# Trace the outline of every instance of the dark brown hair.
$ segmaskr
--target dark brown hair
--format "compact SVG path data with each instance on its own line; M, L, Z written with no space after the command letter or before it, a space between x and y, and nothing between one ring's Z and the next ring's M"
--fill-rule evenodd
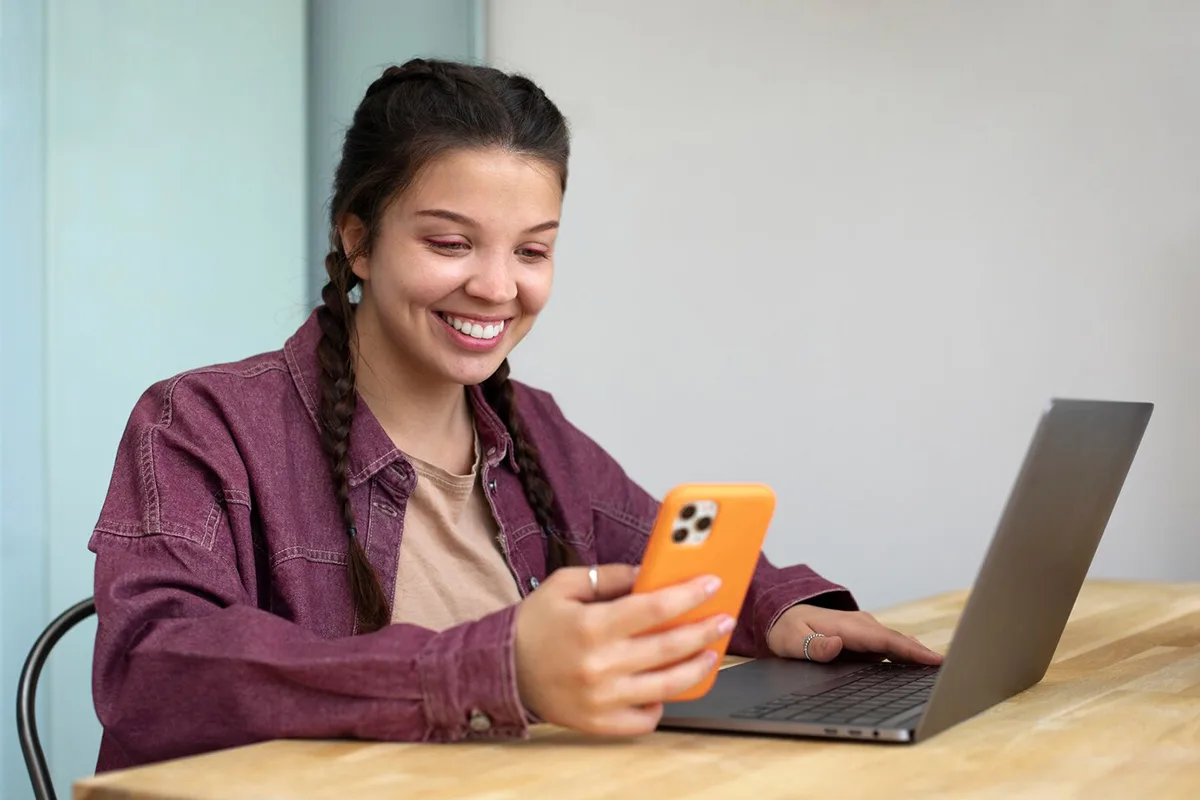
M564 117L539 87L527 78L486 67L437 60L415 59L389 68L368 87L345 137L341 159L335 174L330 213L330 251L324 262L330 280L323 288L318 320L322 333L318 347L322 441L332 472L333 488L348 536L348 575L360 632L375 631L390 622L384 591L360 541L349 491L348 450L357 395L351 345L354 332L354 309L349 294L360 282L350 267L354 258L371 251L381 214L431 159L454 149L500 148L545 161L557 171L565 192L570 135ZM555 532L554 494L541 469L535 447L523 434L506 359L480 388L511 434L524 492L548 541L547 571L578 561L571 549ZM349 215L355 215L366 227L362 242L354 253L345 253L338 226Z

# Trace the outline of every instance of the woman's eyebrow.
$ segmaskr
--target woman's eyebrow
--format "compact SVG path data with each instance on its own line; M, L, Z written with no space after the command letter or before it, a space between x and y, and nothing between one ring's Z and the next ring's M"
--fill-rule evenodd
M425 216L443 219L470 227L479 227L479 223L467 216L447 209L425 209L415 212L419 216ZM537 233L558 228L559 220L548 220L525 230L527 234Z

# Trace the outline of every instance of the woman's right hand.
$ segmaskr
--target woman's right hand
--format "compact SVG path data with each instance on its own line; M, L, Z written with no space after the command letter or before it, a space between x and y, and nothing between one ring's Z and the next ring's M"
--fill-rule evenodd
M613 564L598 567L598 596L594 596L586 568L564 568L556 571L518 606L516 617L516 664L518 689L525 708L546 722L594 734L629 736L653 732L662 716L662 702L702 681L715 663L715 655L705 648L733 630L735 620L722 615L655 633L647 632L699 606L717 590L720 581L710 575L649 593L631 594L637 570L628 565Z

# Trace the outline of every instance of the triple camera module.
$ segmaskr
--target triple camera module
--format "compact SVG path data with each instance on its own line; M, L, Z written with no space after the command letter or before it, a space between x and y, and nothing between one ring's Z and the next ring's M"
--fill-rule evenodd
M676 518L673 528L673 541L678 544L697 545L706 540L711 531L717 512L717 504L712 501L699 501L685 504L680 510Z

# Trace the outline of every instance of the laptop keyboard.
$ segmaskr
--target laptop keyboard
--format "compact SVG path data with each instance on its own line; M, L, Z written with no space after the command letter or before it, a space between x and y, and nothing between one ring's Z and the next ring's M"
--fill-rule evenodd
M764 720L809 722L837 725L874 726L927 702L936 677L938 667L881 662L874 663L848 676L846 681L818 694L796 692L735 713L733 717Z

